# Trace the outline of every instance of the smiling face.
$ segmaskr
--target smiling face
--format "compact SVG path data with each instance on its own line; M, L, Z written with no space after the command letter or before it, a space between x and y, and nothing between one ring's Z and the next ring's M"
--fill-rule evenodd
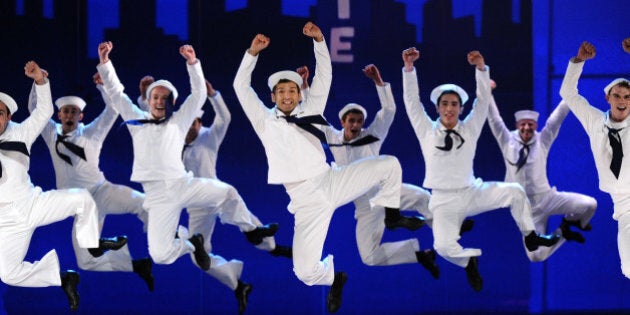
M6 128L8 124L11 119L11 114L10 114L7 106L2 102L0 102L0 135L2 135L6 129Z
M344 141L350 141L358 137L362 129L364 122L364 118L363 114L358 110L352 110L343 115L341 122L341 126L343 127Z
M443 125L448 129L452 129L457 125L462 108L459 95L454 92L446 92L442 94L438 100L437 110L440 116L440 120Z
M156 119L163 119L166 115L166 110L167 106L173 106L170 101L171 97L171 91L165 87L161 86L156 86L151 90L150 94L149 103L150 109L152 116Z
M530 141L533 137L535 132L536 131L538 126L536 121L532 119L522 119L516 122L516 127L519 132L520 137L523 142L526 143Z
M301 95L300 90L296 82L285 80L281 80L274 88L271 95L272 100L276 105L278 109L286 115L289 115L297 106L301 100Z
M77 128L79 123L83 119L83 114L79 107L75 105L69 105L65 105L60 108L58 112L58 118L61 124L62 128L62 133L65 134L71 132Z
M610 112L610 119L614 121L618 122L622 121L626 119L630 113L630 86L623 84L619 84L611 88L606 98L607 102L611 105Z

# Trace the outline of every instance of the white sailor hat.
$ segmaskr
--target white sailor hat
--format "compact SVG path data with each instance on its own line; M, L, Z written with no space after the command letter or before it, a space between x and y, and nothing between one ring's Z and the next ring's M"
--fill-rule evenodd
M280 80L284 79L289 80L296 83L298 86L298 88L301 88L303 82L302 78L297 72L288 70L282 70L284 71L279 71L269 76L268 81L268 85L271 91L273 91L273 88L277 85Z
M467 102L468 98L468 94L462 88L457 85L448 83L450 84L443 84L437 87L431 92L430 97L431 100L437 107L438 103L438 99L443 92L448 91L453 91L457 93L461 99L461 103L460 105L462 106Z
M151 92L155 87L160 86L164 87L171 91L171 92L173 96L173 101L177 100L178 94L177 89L174 87L172 83L166 80L160 79L161 80L154 81L147 89L146 93L146 97L147 101L150 100L150 96Z
M18 107L16 103L13 98L12 98L8 95L4 93L0 92L0 102L4 103L7 107L10 112L11 116L12 115L17 111Z
M630 84L630 82L628 79L622 78L617 78L607 85L604 89L605 94L608 95L611 89L618 84L625 82L626 84Z
M361 105L354 103L350 103L346 105L339 111L338 117L339 115L339 119L343 119L342 118L348 111L353 110L357 110L361 111L364 117L364 120L367 119L367 113L365 109Z
M535 111L529 110L520 110L514 113L516 122L525 119L533 120L537 122L539 115L539 113Z
M55 105L56 105L58 109L60 109L64 106L69 105L74 105L78 107L82 112L86 105L86 102L81 98L77 96L65 96L59 98L55 101Z

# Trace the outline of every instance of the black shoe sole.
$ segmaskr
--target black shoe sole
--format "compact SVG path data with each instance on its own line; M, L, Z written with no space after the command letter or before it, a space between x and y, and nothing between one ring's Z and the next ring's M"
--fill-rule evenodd
M339 272L335 274L335 280L332 285L327 298L327 311L331 313L335 313L340 309L342 302L342 294L343 288L346 282L348 277L345 272Z
M236 290L235 291L235 296L237 300L239 307L239 314L243 314L247 307L248 301L248 297L252 290L252 286L243 282L239 280L239 284Z
M408 230L413 231L417 230L427 224L426 223L426 222L422 220L418 219L419 220L413 220L413 218L402 217L395 221L385 219L385 225L388 230L394 230L397 228L404 228Z
M210 267L210 259L204 248L203 243L203 236L199 234L195 234L194 236L189 239L189 240L193 245L195 249L193 254L197 264L202 270L207 271Z

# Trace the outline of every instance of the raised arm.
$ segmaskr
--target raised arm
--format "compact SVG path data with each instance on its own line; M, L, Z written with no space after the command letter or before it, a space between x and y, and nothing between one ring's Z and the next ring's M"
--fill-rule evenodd
M500 146L508 144L510 136L510 131L505 124L501 116L496 103L495 99L493 95L491 95L489 104L487 121L492 133ZM496 84L493 84L494 81L491 81L491 86L492 88L496 87Z
M489 70L482 55L479 51L472 51L467 54L467 59L470 65L475 66L476 92L476 98L473 103L471 110L465 120L472 127L476 128L480 132L487 117L489 105L491 101L491 96Z
M301 76L302 80L302 86L299 88L301 89L302 101L303 103L307 98L308 100L309 92L309 85L308 81L310 74L308 67L304 65L296 69L296 72Z
M113 49L113 45L110 41L99 43L98 49L99 59L100 62L97 67L98 72L103 82L104 89L110 100L110 105L117 111L118 111L124 120L128 120L144 118L144 112L137 107L133 103L124 92L124 88L117 75L112 62L109 57L110 53Z
M540 138L543 144L549 148L557 136L559 132L561 126L569 111L569 108L565 102L561 101L554 110L548 118L543 128L540 133Z
M153 76L149 75L144 75L146 76L142 77L139 83L139 91L140 95L139 95L137 100L137 104L142 110L146 111L150 111L148 103L148 101L146 93L149 86L154 82L155 82L155 78Z
M31 112L30 116L26 119L17 127L21 129L24 139L29 145L33 143L38 135L40 134L52 116L53 112L53 107L49 81L44 74L44 73L37 63L33 61L28 61L24 67L26 76L34 80L34 84L36 97L36 103L35 107Z
M98 72L92 76L96 87L99 91L105 104L104 108L100 115L87 125L86 124L85 131L86 135L102 143L105 139L112 126L118 117L118 113L112 105L112 101L106 93L103 87L103 82Z
M594 58L596 54L596 49L591 43L584 41L579 47L577 55L570 60L561 86L560 93L561 97L585 128L590 125L589 117L595 117L602 111L592 106L591 106L585 98L579 94L577 86L585 61Z
M379 70L374 64L370 64L363 68L364 75L372 80L375 84L381 106L381 109L376 114L374 119L367 129L368 129L369 133L383 140L386 137L390 127L393 122L396 110L396 107L390 84L383 81Z
M182 129L187 131L194 120L197 113L203 106L207 97L207 92L204 75L201 67L201 63L197 58L193 46L189 45L182 45L179 50L180 54L186 61L188 74L189 74L191 93L181 105L179 109L173 114L173 118Z
M214 89L210 82L206 81L206 85L208 98L212 106L215 113L215 116L211 126L211 136L214 140L208 142L211 143L217 147L210 148L215 152L217 152L219 147L223 140L226 134L229 125L231 121L231 115L224 101L220 92Z
M309 92L308 98L301 103L307 108L312 111L323 114L327 101L330 88L332 81L332 65L329 53L323 34L318 26L311 22L307 22L303 28L303 34L313 39L314 49L316 64L315 72Z
M233 87L243 110L253 126L255 130L259 131L263 126L263 119L269 110L260 99L251 86L251 76L257 62L258 58L260 52L268 47L270 40L268 37L262 34L257 34L252 41L250 46L245 53L234 80Z
M414 47L412 47L407 49L403 50L402 55L404 66L402 71L403 77L403 91L405 108L409 119L418 139L421 139L431 128L432 121L425 111L420 99L419 90L419 86L414 62L420 58L420 52Z
M36 84L34 80L30 93L29 92L28 107L29 112L31 112L35 109L37 100L37 96L35 88ZM44 78L48 78L48 73L46 70L42 69L41 70L44 76Z
M48 121L41 133L42 137L46 143L52 142L56 132L56 123L52 118L48 120ZM28 105L29 114L30 112L31 114L36 107L37 99L36 84L37 83L33 82L32 87L29 94ZM42 69L45 78L48 78L48 73L46 70ZM54 107L53 110L54 113Z

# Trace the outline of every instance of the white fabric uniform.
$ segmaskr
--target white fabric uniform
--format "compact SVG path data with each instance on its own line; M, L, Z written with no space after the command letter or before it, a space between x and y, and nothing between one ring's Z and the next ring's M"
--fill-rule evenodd
M397 159L391 156L383 156L365 159L358 163L352 163L344 167L330 167L326 162L326 157L319 139L282 118L284 114L275 107L267 108L257 95L251 86L251 75L259 56L253 56L246 52L234 81L234 89L244 111L265 148L269 168L268 184L283 184L291 200L287 210L295 216L293 246L293 262L295 275L307 285L331 285L334 279L334 267L332 254L320 261L326 236L331 218L336 208L353 200L367 192L371 188L380 184L381 189L370 202L385 207L398 208L400 201L401 169ZM310 115L323 115L332 79L332 67L326 43L313 41L316 61L315 74L308 98L294 109L292 114L300 117Z
M609 111L604 112L592 106L584 97L580 95L577 88L578 80L582 72L584 62L577 63L569 62L561 88L560 95L580 122L589 137L592 152L598 173L600 190L610 194L614 204L613 220L618 221L618 235L617 239L622 271L626 277L630 279L630 168L627 160L623 160L618 179L609 168L612 158L612 149L609 142L607 127L614 128L623 128L618 133L621 139L624 157L630 156L630 117L621 122L615 122L610 119Z
M255 216L245 207L232 208L230 204L222 204L217 207L205 209L188 209L189 215L189 229L191 234L200 233L204 236L204 246L211 259L211 267L206 272L220 281L233 290L237 287L242 272L243 262L234 259L227 262L223 257L211 253L212 249L211 240L213 231L218 217L222 223L238 226L241 232L251 231L262 224L259 219ZM185 167L196 176L217 179L216 172L216 164L219 147L224 138L231 119L231 115L219 91L212 97L208 97L215 113L214 120L210 127L202 127L197 137L190 143L186 145L182 155ZM261 249L269 251L275 248L275 239L271 237L264 237L262 243L255 246ZM238 199L242 199L239 194Z
M59 260L55 250L50 251L40 260L33 263L24 261L35 228L63 220L70 216L75 216L74 225L76 241L83 248L98 248L99 240L97 209L91 196L85 189L52 190L45 192L33 185L28 174L30 158L20 152L0 150L0 162L2 166L2 177L0 177L0 237L3 241L0 251L0 278L4 283L15 286L33 287L57 286L61 285ZM33 143L52 115L53 110L49 84L47 79L44 85L36 85L37 95L37 108L21 123L9 122L5 130L0 136L0 143L11 141L23 142L29 151Z
M417 262L416 252L420 249L419 241L415 238L399 241L381 243L385 227L384 221L385 217L385 209L379 206L371 208L369 200L378 192L378 188L373 188L370 192L360 197L355 200L356 238L357 244L362 261L369 266L384 265L391 265ZM396 107L390 84L385 82L385 86L376 86L381 106L374 119L368 127L362 130L356 138L348 143L351 143L368 135L376 136L380 140L366 145L356 146L345 145L339 146L333 145L346 143L343 129L339 130L331 126L327 126L324 131L336 164L343 165L368 157L378 156L383 143L395 116ZM402 184L400 208L416 210L423 215L429 221L431 217L428 207L430 196L429 192L419 187L409 184Z
M489 80L489 67L485 71L475 70L477 89L477 98L468 116L453 128L462 136L465 142L456 136L452 136L454 145L450 151L442 151L435 147L444 145L446 129L441 123L439 116L434 122L426 113L420 100L416 70L407 72L403 70L404 101L408 116L420 144L425 162L425 177L423 186L432 189L432 195L429 204L429 209L433 215L433 224L434 248L445 259L461 267L467 266L470 257L481 255L481 249L469 248L465 249L458 243L461 224L466 217L509 206L511 207L511 214L524 236L534 230L531 209L523 188L516 183L484 182L479 178L475 178L473 172L473 163L477 142L487 115L490 93Z
M127 125L133 140L134 158L131 180L141 183L146 195L144 207L149 213L148 236L149 252L154 261L159 264L171 264L178 258L187 253L193 254L194 246L188 240L189 236L188 229L178 225L182 208L196 208L217 206L224 203L239 207L238 193L231 187L213 179L195 178L191 172L187 173L181 158L181 149L174 148L183 148L185 136L206 98L206 89L201 64L198 60L194 65L186 65L190 77L191 93L177 110L165 123L157 124ZM102 78L106 92L114 107L126 121L136 119L153 118L149 113L141 111L123 92L124 88L120 82L110 61L97 67Z
M41 134L49 149L55 171L57 189L84 188L90 192L97 206L99 217L99 235L103 227L106 214L134 214L141 220L146 229L148 214L142 207L145 195L126 186L113 184L107 180L99 167L100 154L104 140L119 114L111 107L102 87L98 86L105 101L106 106L102 113L87 126L80 122L76 129L66 135L65 141L83 147L86 158L85 160L70 151L61 143L57 144L58 137L62 134L62 125L50 119ZM94 257L85 249L80 248L77 243L73 241L73 245L78 266L82 269L96 271L133 271L131 256L127 247L114 251L106 251L101 257ZM29 100L29 110L33 111L35 107L36 93L33 87ZM72 165L63 160L56 152L56 150L70 158Z
M547 175L547 160L551 146L557 136L562 123L569 111L568 107L564 102L560 103L548 118L545 125L540 132L536 131L530 141L524 144L529 145L529 153L526 161L520 170L514 165L519 158L519 152L524 145L518 130L510 131L502 120L493 96L492 96L488 114L488 123L493 134L496 138L504 158L506 170L505 181L518 183L525 189L532 208L533 219L537 232L547 234L548 217L552 215L563 215L567 220L574 221L579 220L582 227L586 226L594 215L597 205L596 200L592 197L576 193L566 192L558 192L555 187L551 188ZM531 261L544 261L558 249L566 240L562 238L555 245L548 247L540 247L534 251L524 250ZM561 236L561 231L558 227L554 233Z

